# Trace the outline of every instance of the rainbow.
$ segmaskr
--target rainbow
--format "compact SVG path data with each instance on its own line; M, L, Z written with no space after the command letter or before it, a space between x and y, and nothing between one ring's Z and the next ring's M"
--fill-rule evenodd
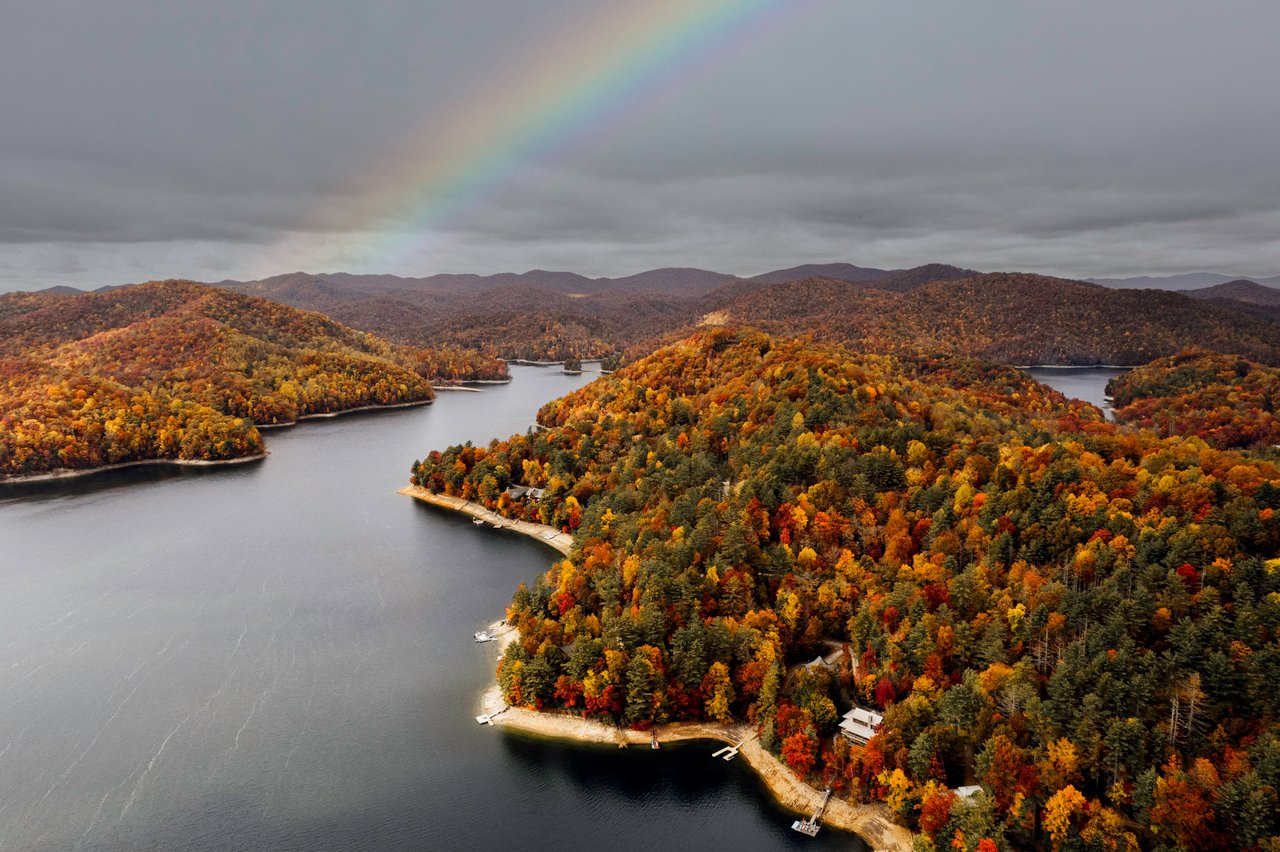
M334 264L392 269L424 258L445 232L459 224L466 209L581 135L628 114L660 90L686 82L697 69L772 27L780 16L806 4L797 0L624 0L607 13L579 23L523 60L511 64L479 91L468 92L458 107L426 122L394 153L326 205L348 205L363 222L342 235L329 237L318 252L315 247L316 234L324 231L319 214L306 221L296 235L273 247L258 265L262 274L277 274L285 264L303 261L319 272Z

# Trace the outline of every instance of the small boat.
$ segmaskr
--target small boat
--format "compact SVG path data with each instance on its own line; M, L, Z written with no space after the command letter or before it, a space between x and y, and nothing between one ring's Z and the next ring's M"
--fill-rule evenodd
M484 524L484 519L478 518L473 518L472 523L475 525L479 526Z
M660 744L657 739L655 734L651 736L651 749L656 750L660 749Z
M492 641L496 641L496 637L492 636L486 631L478 631L473 634L475 642L480 643Z

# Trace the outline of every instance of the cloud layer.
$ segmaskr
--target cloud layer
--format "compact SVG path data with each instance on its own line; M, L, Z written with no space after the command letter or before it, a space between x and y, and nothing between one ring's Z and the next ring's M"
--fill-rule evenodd
M800 2L765 32L630 102L604 122L575 127L551 153L522 167L428 233L403 235L417 250L391 257L360 251L334 254L326 247L377 220L377 202L363 193L366 177L383 174L418 128L449 125L469 96L519 75L530 44L554 44L571 55L581 21L600 6L586 0L343 3L109 4L50 1L8 11L0 43L0 288L98 284L171 276L216 279L312 268L322 258L351 270L402 273L569 268L591 274L622 274L658 265L696 265L742 273L824 259L900 267L936 260L989 269L1021 268L1082 277L1207 269L1255 275L1280 273L1280 171L1274 167L1280 112L1273 108L1280 58L1270 40L1280 28L1280 9L1269 3L1077 2L1072 4ZM373 233L356 245L386 243Z

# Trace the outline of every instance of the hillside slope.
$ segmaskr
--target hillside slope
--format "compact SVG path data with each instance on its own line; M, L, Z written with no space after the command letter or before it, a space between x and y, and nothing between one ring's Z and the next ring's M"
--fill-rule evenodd
M1046 848L1187 849L1268 848L1280 840L1280 725L1277 721L1280 624L1280 467L1259 458L1103 422L1094 407L1067 401L1016 370L960 357L901 359L719 327L678 342L542 408L539 431L495 443L435 450L411 467L415 485L483 504L500 514L572 530L574 549L533 585L518 588L506 616L521 635L504 656L497 677L507 703L637 728L671 720L745 721L799 777L853 801L883 800L933 848ZM883 712L883 724L869 742L853 744L839 735L840 716L854 706ZM981 792L961 808L949 788L978 784ZM543 488L542 497L512 501L509 485Z
M1185 291L1188 296L1199 299L1230 299L1238 301L1280 308L1280 287L1268 286L1246 279L1239 279L1212 286Z
M451 350L429 351L394 345L321 316L265 300L182 281L167 280L85 295L15 294L0 296L0 476L80 469L148 459L223 460L262 452L262 440L254 424L290 422L302 416L369 406L429 401L433 395L428 376L478 369L498 376L506 367Z
M1081 282L1020 273L980 273L939 263L903 270L875 270L844 264L800 266L744 280L696 269L655 270L624 279L589 279L564 273L395 279L390 276L290 276L238 286L294 306L319 310L347 324L400 342L424 345L445 342L515 358L541 359L590 358L629 348L634 357L687 333L709 314L789 334L810 333L874 352L962 352L1014 364L1137 364L1173 354L1189 346L1232 352L1266 363L1280 363L1279 307L1266 303L1270 290L1258 287L1249 301L1241 301L1241 284L1196 295L1157 290L1112 289ZM791 277L813 269L832 274L795 280ZM412 281L436 282L426 289L411 287Z
M1175 353L1189 346L1235 353L1267 363L1280 364L1280 325L1218 303L1208 303L1177 293L1152 290L1116 290L1079 282L1020 273L993 273L952 281L938 281L901 294L882 291L873 286L819 279L759 290L734 298L722 307L732 319L787 333L810 333L874 352L952 352L972 354L1004 363L1076 365L1138 364Z
M1280 445L1280 369L1260 365L1241 358L1200 351L1187 351L1134 369L1112 380L1108 385L1116 419L1153 429L1165 435L1197 435L1216 447L1229 448Z

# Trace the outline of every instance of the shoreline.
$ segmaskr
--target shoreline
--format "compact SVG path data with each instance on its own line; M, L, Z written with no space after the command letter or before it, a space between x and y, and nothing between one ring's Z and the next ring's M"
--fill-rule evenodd
M434 403L434 397L429 399L389 404L368 405L331 412L324 412L302 415L291 421L279 423L261 424L253 423L259 431L285 428L297 425L305 421L321 419L330 419L356 413L398 409L424 406Z
M1038 364L1032 365L1012 365L1015 369L1024 370L1040 369L1045 370L1092 370L1101 369L1132 370L1144 365L1121 365L1107 364L1083 365Z
M547 713L506 706L499 685L492 683L479 697L479 712L490 717L492 724L525 734L586 744L648 746L652 734L662 743L689 741L714 741L739 746L739 755L749 764L777 806L806 818L818 809L824 794L806 783L761 746L748 724L728 724L681 722L655 726L651 731L629 730L565 714ZM857 805L832 797L821 820L826 826L856 834L876 850L911 852L912 832L893 822L884 804ZM508 520L478 504L410 485L397 492L434 506L491 522L501 520L504 529L511 529L535 539L568 556L573 546L573 537L548 526ZM502 620L489 626L488 633L497 639L490 672L496 665L496 657L513 639L515 628Z
M556 550L564 556L568 556L573 545L573 537L550 526L525 521L508 519L476 503L466 501L460 498L436 493L415 485L408 485L397 492L433 506L457 512L490 523L502 523L501 530L510 530L530 537Z
M143 459L81 469L62 469L40 473L12 475L0 477L0 486L6 485L68 480L112 471L149 466L206 467L231 466L264 460L270 454L269 450L254 455L218 460L188 459Z
M504 359L509 365L539 367L550 367L564 364L564 360L555 360L545 361L513 358L515 359ZM582 364L601 364L602 358L584 358L580 360Z
M775 804L784 810L808 819L821 804L825 795L802 780L763 747L748 723L722 724L707 722L679 722L656 725L649 731L623 729L600 722L560 713L548 713L506 706L499 687L495 682L480 695L479 712L490 717L490 724L526 735L585 744L648 747L653 737L661 744L683 742L716 742L738 747L738 754L751 768ZM827 804L821 822L823 826L855 834L877 852L911 852L912 832L892 821L887 807L881 803L858 805L833 797ZM504 650L512 640L515 628L503 621L490 625L487 632L499 640L495 644ZM490 659L496 668L497 652Z
M439 379L439 384L433 379L429 379L434 391L449 390L458 390L479 391L474 385L501 385L510 384L513 379L509 377L504 379L477 379L451 380Z
M62 481L112 471L138 467L166 465L185 467L206 467L238 465L266 459L271 454L268 448L261 453L247 456L215 460L193 459L144 459L80 469L62 469L32 474L0 475L0 486L42 482ZM348 414L425 406L435 402L435 398L383 405L371 405L337 411L302 415L293 421L271 424L253 424L261 432L293 427L304 421L335 418ZM466 390L479 393L478 389L457 387L452 390Z

